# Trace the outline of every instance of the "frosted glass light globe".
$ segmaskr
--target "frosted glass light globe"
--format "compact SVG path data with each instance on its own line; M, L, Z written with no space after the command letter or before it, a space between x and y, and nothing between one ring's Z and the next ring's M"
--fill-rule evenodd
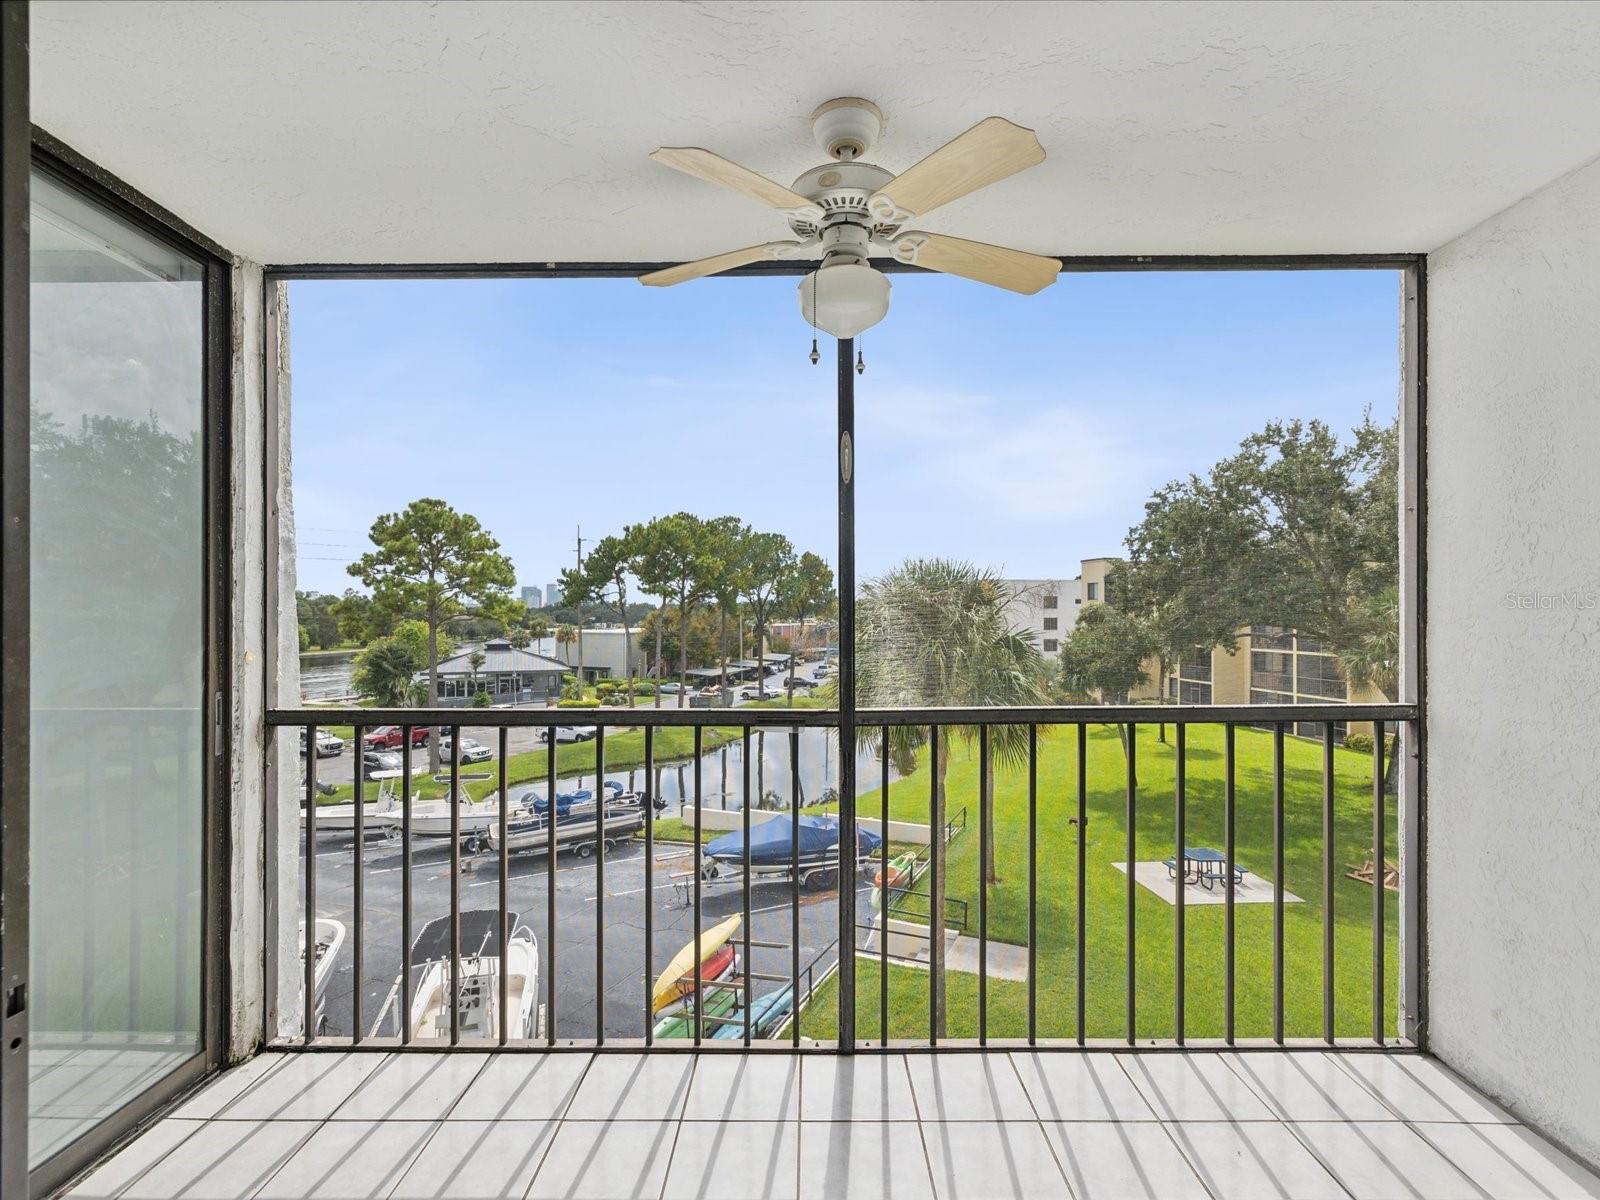
M889 309L891 285L886 276L865 263L853 262L825 266L803 278L798 289L802 312L808 323L840 339L852 338L882 320Z

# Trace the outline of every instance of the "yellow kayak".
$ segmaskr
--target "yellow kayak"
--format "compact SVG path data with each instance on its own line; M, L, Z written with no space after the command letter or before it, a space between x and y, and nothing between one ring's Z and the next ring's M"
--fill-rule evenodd
M736 932L742 920L741 915L735 914L712 929L702 931L698 940L698 950L694 941L689 942L676 954L656 980L653 990L653 1012L658 1012L663 1008L681 998L682 994L677 985L687 976L692 980L692 972L707 958L718 951Z

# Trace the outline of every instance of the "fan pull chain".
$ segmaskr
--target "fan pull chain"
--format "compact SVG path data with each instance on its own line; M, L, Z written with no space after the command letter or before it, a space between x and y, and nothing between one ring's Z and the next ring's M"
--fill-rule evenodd
M809 356L810 362L814 365L818 364L820 360L820 356L817 343L817 340L814 336Z
M865 365L862 351L858 349L858 353L855 368L857 375L863 375L865 371Z

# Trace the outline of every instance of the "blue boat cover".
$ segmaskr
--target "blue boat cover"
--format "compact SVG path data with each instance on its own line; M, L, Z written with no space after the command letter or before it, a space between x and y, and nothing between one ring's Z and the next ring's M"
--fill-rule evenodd
M776 865L792 859L793 822L780 815L752 827L750 837L750 859L753 864ZM840 837L839 819L831 816L801 815L798 822L800 859L810 861L827 854L837 847ZM715 839L706 846L705 855L715 859L743 861L744 849L743 830L735 830ZM858 857L863 857L877 849L882 841L876 834L857 826Z

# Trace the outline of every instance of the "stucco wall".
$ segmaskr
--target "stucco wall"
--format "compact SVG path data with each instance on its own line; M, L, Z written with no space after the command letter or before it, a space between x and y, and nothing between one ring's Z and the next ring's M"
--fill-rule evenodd
M1430 256L1428 404L1428 849L1429 1029L1433 1049L1452 1066L1593 1161L1600 1160L1600 683L1600 284L1600 162L1560 179Z

